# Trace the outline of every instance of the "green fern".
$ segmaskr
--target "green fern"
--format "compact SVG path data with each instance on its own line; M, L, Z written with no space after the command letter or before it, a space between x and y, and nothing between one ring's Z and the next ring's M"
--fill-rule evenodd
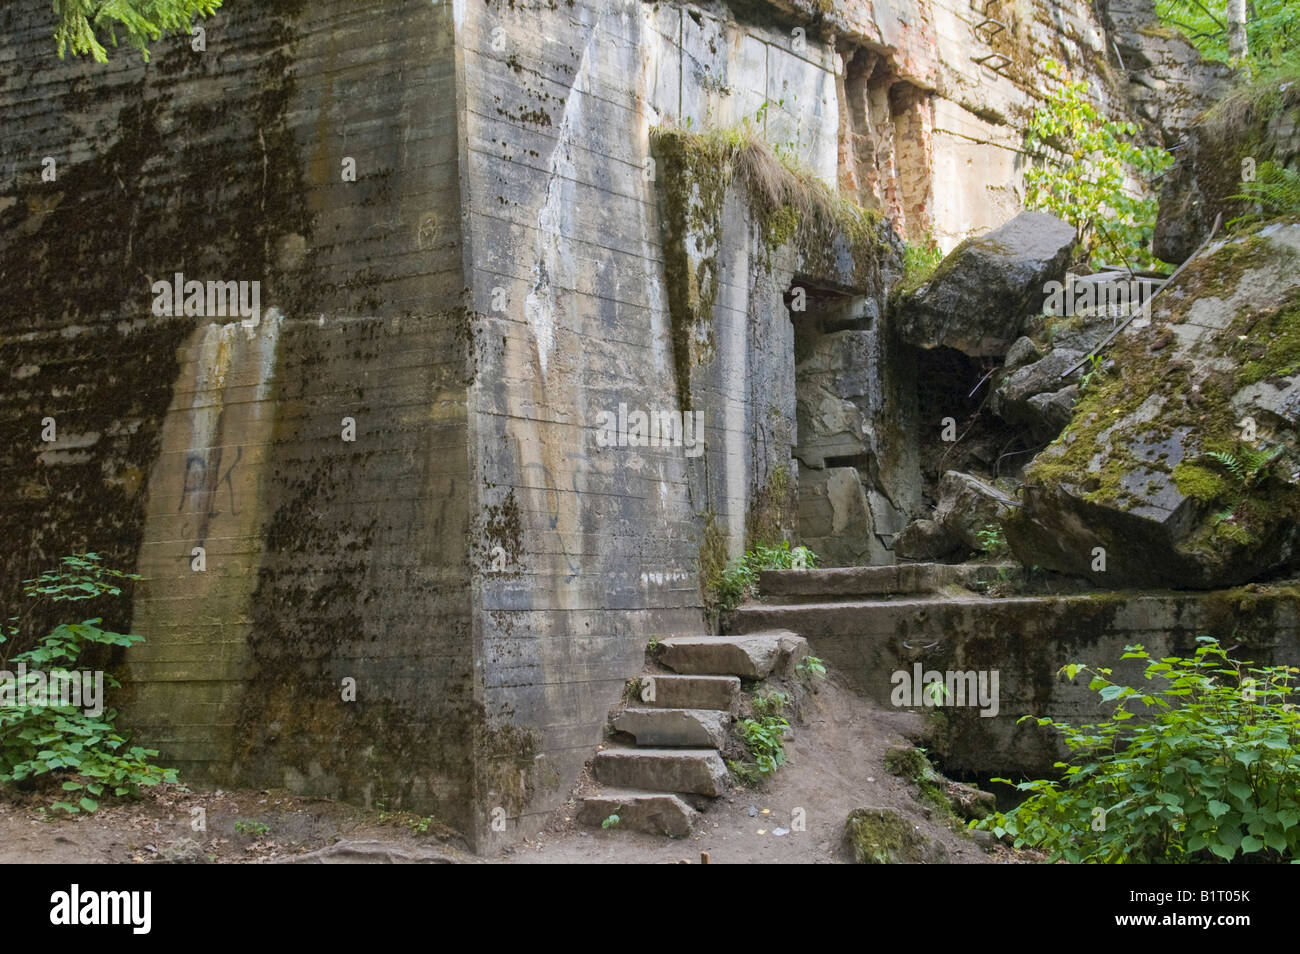
M1205 457L1218 464L1225 470L1244 488L1253 487L1266 472L1269 467L1282 453L1285 449L1283 445L1278 445L1270 449L1266 448L1257 450L1243 447L1239 456L1228 452L1207 452Z
M1254 449L1247 447L1241 449L1239 454L1213 451L1205 453L1204 457L1217 464L1231 476L1236 486L1231 502L1214 516L1213 521L1216 525L1234 518L1245 499L1247 493L1268 476L1269 468L1281 455L1285 449L1283 445L1277 445L1271 448Z
M1254 181L1242 183L1242 191L1231 198L1253 204L1255 208L1231 220L1228 224L1230 228L1240 224L1248 224L1281 216L1300 215L1300 172L1270 161L1259 163Z

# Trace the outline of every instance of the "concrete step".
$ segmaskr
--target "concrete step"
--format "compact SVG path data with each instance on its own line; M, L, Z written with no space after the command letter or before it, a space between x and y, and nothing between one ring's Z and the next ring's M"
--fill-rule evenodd
M701 794L716 798L726 790L728 771L719 753L713 749L623 748L611 748L598 752L593 762L593 771L598 782L602 785L635 790Z
M976 628L976 621L1014 615L1020 608L1044 602L1042 598L960 596L920 596L892 599L828 600L823 602L748 604L731 611L724 620L727 630L736 634L765 633L777 628L796 628L816 642L820 656L823 636L852 634L861 641L902 637L942 638L946 628L960 627L963 632Z
M726 711L702 709L672 708L650 708L630 707L619 713L611 724L614 730L632 735L639 746L692 747L706 747L723 748L731 721L731 714Z
M633 830L679 838L689 835L698 812L676 795L670 793L615 789L609 789L593 795L583 796L577 817L579 824L600 828L610 815L617 814L620 820L616 827L621 830Z
M878 596L900 596L935 593L952 586L970 588L994 582L1012 573L1019 574L1022 568L1014 564L954 564L917 563L884 566L762 571L759 578L760 593L767 599L787 603L815 602Z
M718 676L708 675L676 675L661 673L641 675L636 703L643 707L722 710L735 713L739 704L740 678L729 675Z
M758 632L750 630L744 635L728 636L667 637L659 641L660 652L658 658L662 664L678 673L696 675L733 675L744 679L757 680L765 678L780 667L785 667L807 654L807 641L789 630L774 630Z

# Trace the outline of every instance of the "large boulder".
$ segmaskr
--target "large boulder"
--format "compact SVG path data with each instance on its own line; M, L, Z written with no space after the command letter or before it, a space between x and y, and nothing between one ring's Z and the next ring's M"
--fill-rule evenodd
M1219 240L1194 258L1154 302L1151 319L1138 318L1107 352L1114 369L1081 397L1068 428L1026 470L1021 507L1006 524L1009 541L1022 562L1085 576L1111 586L1162 585L1209 588L1243 583L1267 572L1300 566L1300 333L1300 223L1271 224L1250 236Z
M978 238L966 240L944 259L931 278L897 301L896 322L904 341L923 348L951 347L973 357L1002 356L1019 336L1027 318L1040 311L1046 295L1044 284L1063 279L1076 239L1074 227L1044 212L1023 212L1001 227Z
M965 554L965 545L949 528L939 521L931 518L922 518L910 522L894 541L893 551L895 556L904 560L927 562Z
M1010 497L995 487L971 475L949 470L941 479L937 491L939 499L935 519L970 550L981 551L985 549L980 533L990 527L999 527L1018 504Z

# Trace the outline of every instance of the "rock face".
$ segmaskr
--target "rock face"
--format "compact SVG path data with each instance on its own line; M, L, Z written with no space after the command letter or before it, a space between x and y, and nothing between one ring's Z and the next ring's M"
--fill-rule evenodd
M1090 577L1102 584L1209 587L1239 583L1300 562L1300 430L1300 224L1272 224L1251 236L1218 241L1196 257L1154 303L1151 322L1138 318L1113 347L1114 369L1082 398L1066 431L1027 468L1023 507L1007 525L1008 538L1021 561Z
M1087 353L1067 348L1057 348L1039 360L1016 369L1002 379L995 392L992 404L994 411L1006 421L1026 427L1036 439L1045 440L1057 435L1070 420L1073 406L1079 395L1077 384L1062 377L1064 373L1084 359Z
M1019 336L1027 316L1039 311L1045 297L1044 284L1063 279L1075 241L1075 229L1054 216L1040 212L1023 212L1001 227L978 238L965 241L946 258L930 279L898 301L896 312L899 329L904 341L924 348L949 347L976 356L1002 356Z
M827 565L867 565L893 562L888 544L906 523L909 505L919 500L920 477L906 438L916 427L905 402L885 400L898 390L888 376L900 374L899 360L886 361L878 321L870 327L824 332L835 314L803 316L795 326L797 443L794 454L798 462L798 523L800 538Z
M822 565L868 565L891 562L890 553L881 542L868 491L857 468L843 467L824 470L800 469L799 514L800 540L817 554ZM883 523L892 513L892 507L878 507Z
M1293 167L1300 154L1300 126L1295 117L1300 108L1300 84L1281 81L1263 90L1253 103L1210 112L1203 121L1190 128L1176 153L1177 161L1162 178L1159 213L1153 239L1153 253L1165 261L1180 263L1187 259L1208 235L1216 217L1222 213L1225 222L1244 211L1243 203L1231 198L1242 191L1242 181L1249 167L1268 160Z

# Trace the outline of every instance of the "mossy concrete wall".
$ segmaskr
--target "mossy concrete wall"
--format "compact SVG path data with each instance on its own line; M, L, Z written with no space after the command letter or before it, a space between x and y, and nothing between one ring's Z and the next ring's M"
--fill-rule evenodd
M447 5L381 2L256 4L230 0L207 26L206 51L194 51L186 37L159 41L150 65L121 50L108 66L58 61L53 54L48 4L14 4L3 10L3 167L19 172L0 197L4 348L12 374L4 394L7 468L5 597L12 604L16 582L78 549L144 575L121 621L148 638L128 655L125 720L194 783L273 786L433 811L474 837L475 748L495 742L482 732L472 636L466 390L472 374L463 280L453 18ZM190 279L260 281L260 320L155 317L151 284L178 272ZM41 419L56 418L58 441L41 443ZM40 180L44 156L57 160L57 181ZM356 160L356 181L344 181L344 159ZM355 440L344 440L344 417L355 420ZM355 701L344 701L345 679L355 680ZM204 548L204 569L195 570L193 548Z
M829 183L841 176L843 45L871 46L912 89L903 137L935 148L920 178L897 189L909 209L933 208L933 230L946 244L1011 216L1017 171L1012 112L986 101L1027 102L1028 73L1002 79L970 64L965 5L745 4L740 18L676 4L581 0L542 4L341 0L264 5L227 0L197 53L185 37L159 41L149 66L122 50L107 67L55 60L47 5L26 1L0 10L0 165L16 174L0 187L0 341L9 371L0 411L6 484L3 595L12 606L21 580L79 549L146 576L121 619L150 640L130 653L127 720L195 780L285 787L434 811L482 846L538 828L565 797L648 636L701 627L700 555L736 551L757 524L788 528L794 410L791 332L783 295L797 276L868 298L880 291L876 263L842 245L772 241L737 188L720 197L712 312L685 374L675 351L662 184L651 164L650 127L671 120L700 127L753 119ZM151 283L180 271L191 279L261 281L261 323L153 316ZM705 448L596 446L595 416L630 409L705 413ZM59 441L39 440L44 417L57 419ZM57 181L40 179L45 156L57 159ZM1105 51L1088 31L1068 44ZM193 547L205 547L204 571L191 569ZM342 179L343 159L356 160L356 182ZM344 679L356 679L356 702L343 701ZM344 417L355 420L356 441L343 440Z
M894 672L912 674L917 663L924 672L998 672L998 712L986 718L975 705L920 708L935 717L933 750L947 771L978 776L995 775L1045 777L1064 752L1055 733L1018 720L1026 714L1079 724L1101 720L1109 710L1088 687L1086 674L1071 682L1057 674L1062 666L1078 662L1094 667L1113 667L1118 681L1137 686L1143 668L1136 661L1119 662L1126 645L1143 644L1154 657L1194 652L1197 635L1215 636L1239 658L1262 664L1292 664L1300 655L1300 594L1295 587L1254 586L1197 594L1161 592L1113 592L1045 597L899 599L889 602L824 604L747 609L733 621L741 629L788 627L807 637L812 654L822 657L834 674L883 707L894 705Z

